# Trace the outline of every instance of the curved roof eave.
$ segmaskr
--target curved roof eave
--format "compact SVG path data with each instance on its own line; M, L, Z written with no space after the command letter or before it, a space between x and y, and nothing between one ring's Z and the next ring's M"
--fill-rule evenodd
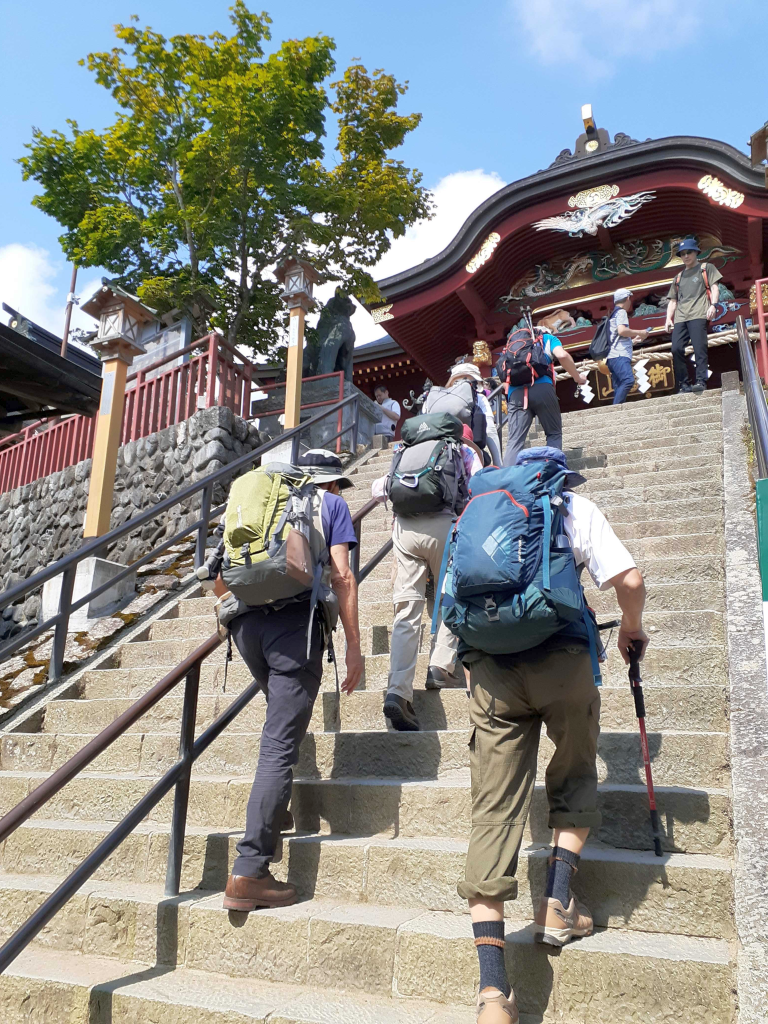
M632 171L657 170L660 164L670 163L699 166L710 172L719 171L747 189L766 189L763 168L753 168L750 160L745 154L724 142L696 137L670 137L615 147L593 157L579 157L508 184L488 198L469 216L453 239L442 252L414 267L376 283L388 302L400 298L405 294L435 283L471 258L481 240L500 220L520 207L542 201L556 191L564 191L572 187L585 188L595 179L604 179L608 173ZM381 304L373 303L368 308Z

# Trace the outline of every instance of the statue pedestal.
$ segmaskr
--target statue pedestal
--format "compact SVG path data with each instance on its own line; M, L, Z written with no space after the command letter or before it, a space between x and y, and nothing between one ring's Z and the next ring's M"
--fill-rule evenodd
M272 439L284 431L280 419L284 409L285 387L281 385L269 391L269 397L253 401L251 407L251 417L258 420L259 430L265 433ZM375 425L381 416L376 403L351 383L344 381L344 398L356 393L359 400L358 444L368 446L373 441ZM309 380L302 384L302 407L326 401L330 405L339 400L339 378L335 376L317 380ZM328 416L310 429L309 436L302 435L301 451L311 448L337 448L334 436L339 431L338 414ZM352 442L352 426L354 419L354 407L351 403L342 409L342 450L350 450ZM321 405L311 409L302 409L301 419L309 418L323 411ZM268 454L269 461L278 461L273 453Z

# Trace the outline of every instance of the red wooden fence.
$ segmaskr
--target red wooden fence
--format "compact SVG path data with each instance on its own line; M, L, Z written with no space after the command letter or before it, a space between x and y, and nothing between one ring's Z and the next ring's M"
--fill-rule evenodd
M221 405L246 418L250 416L250 399L253 365L218 334L211 335L171 354L128 376L120 444L141 438L187 419L200 409ZM71 416L38 422L13 435L0 440L0 494L91 458L96 417ZM149 374L170 362L200 349L188 362L146 379Z

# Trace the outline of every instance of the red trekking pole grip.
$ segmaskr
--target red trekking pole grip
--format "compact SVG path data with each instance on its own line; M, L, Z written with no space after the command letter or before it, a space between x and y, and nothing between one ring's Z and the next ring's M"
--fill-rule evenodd
M658 813L656 806L650 757L645 722L645 707L640 670L640 656L643 646L641 641L632 641L628 646L628 652L630 660L629 669L629 679L635 706L635 710L640 732L641 748L645 772L649 802L651 827L653 838L655 855L659 857L663 856L660 825Z

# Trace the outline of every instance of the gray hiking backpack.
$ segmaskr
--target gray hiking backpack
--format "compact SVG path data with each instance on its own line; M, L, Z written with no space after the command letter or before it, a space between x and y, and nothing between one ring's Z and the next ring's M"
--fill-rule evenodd
M447 509L458 514L466 503L468 484L461 451L462 423L455 417L446 413L417 416L407 420L402 428L402 447L394 454L386 486L386 496L391 501L396 515L406 517L436 514Z
M485 448L487 439L487 426L485 416L479 408L476 388L472 381L464 379L447 388L433 386L429 391L423 405L423 413L432 415L447 414L456 418L463 424L471 425L474 442L481 448Z

